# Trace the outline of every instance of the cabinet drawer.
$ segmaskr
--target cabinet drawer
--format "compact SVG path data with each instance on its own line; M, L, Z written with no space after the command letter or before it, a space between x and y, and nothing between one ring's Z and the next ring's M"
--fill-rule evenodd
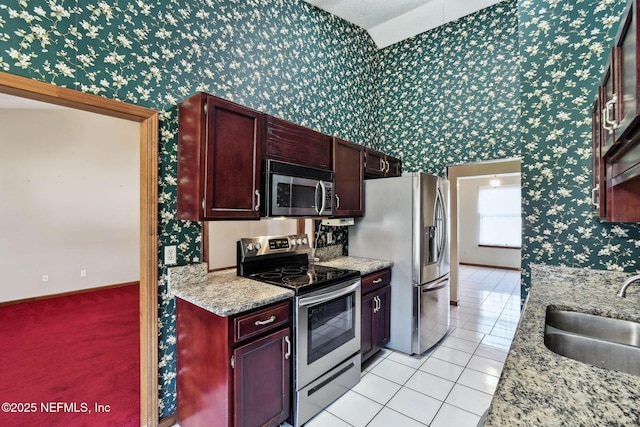
M237 342L277 328L288 323L290 319L290 304L287 300L287 302L244 315L238 317L234 319L234 340Z
M382 287L390 284L391 276L391 268L387 268L374 273L363 276L361 280L362 284L362 293L364 294L373 291Z

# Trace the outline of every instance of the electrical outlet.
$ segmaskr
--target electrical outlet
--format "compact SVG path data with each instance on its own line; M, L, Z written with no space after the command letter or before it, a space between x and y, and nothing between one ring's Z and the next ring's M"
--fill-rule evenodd
M170 246L165 246L164 251L164 261L165 265L175 265L177 262L177 248L174 244Z
M48 282L49 280L49 276L47 275L42 275L42 281L44 282Z
M333 234L330 230L328 233L327 231L327 243L329 244L333 243Z
M80 270L80 277L86 277L87 275L87 271L85 269L81 269L83 270Z

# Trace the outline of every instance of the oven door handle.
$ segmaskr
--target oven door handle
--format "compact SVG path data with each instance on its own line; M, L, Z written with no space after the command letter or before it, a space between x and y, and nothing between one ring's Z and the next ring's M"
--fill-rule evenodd
M306 297L300 297L299 302L299 306L307 306L328 301L338 297L346 295L358 289L360 283L359 281L351 285L325 294Z

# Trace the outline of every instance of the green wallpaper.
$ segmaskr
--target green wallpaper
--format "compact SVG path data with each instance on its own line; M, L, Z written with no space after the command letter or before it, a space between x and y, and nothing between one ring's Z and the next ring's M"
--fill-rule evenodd
M523 172L523 212L524 216L523 265L528 275L530 262L613 270L637 271L640 254L640 230L637 224L607 224L591 217L591 107L615 34L620 16L626 2L622 0L539 1L522 1L518 3L521 76L521 116ZM528 283L525 282L523 292L527 291Z
M403 170L442 174L447 165L520 156L519 129L519 88L518 63L517 9L515 0L510 0L381 50L381 149L403 158Z
M70 0L9 0L0 4L0 70L152 108L161 111L159 180L160 245L177 244L180 265L200 261L200 224L176 220L177 122L176 104L193 93L203 90L298 123L400 156L406 171L422 171L441 174L446 165L519 156L523 159L523 204L524 214L523 263L526 280L529 262L597 268L636 270L640 251L640 230L637 224L602 224L590 217L590 105L624 0L508 0L474 14L379 51L365 32L298 0L111 0L88 4ZM160 354L160 416L176 412L175 315L173 299L166 293L166 268L160 264L159 296Z
M196 92L202 90L330 134L367 145L377 134L378 94L375 78L378 66L376 46L363 30L297 0L162 0L150 2L143 0L114 0L86 3L67 0L11 0L0 4L0 70L161 110L159 182L159 216L160 254L164 245L177 244L179 265L200 261L200 223L176 220L177 144L177 103ZM172 414L176 409L175 305L166 288L166 269L161 263L159 272L160 416Z

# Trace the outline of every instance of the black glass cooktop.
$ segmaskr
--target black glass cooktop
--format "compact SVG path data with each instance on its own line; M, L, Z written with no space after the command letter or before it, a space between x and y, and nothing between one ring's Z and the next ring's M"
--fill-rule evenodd
M287 265L248 275L248 278L275 285L289 288L299 293L308 292L319 288L333 285L350 279L360 277L360 272L353 270L341 269L313 264L307 265Z

